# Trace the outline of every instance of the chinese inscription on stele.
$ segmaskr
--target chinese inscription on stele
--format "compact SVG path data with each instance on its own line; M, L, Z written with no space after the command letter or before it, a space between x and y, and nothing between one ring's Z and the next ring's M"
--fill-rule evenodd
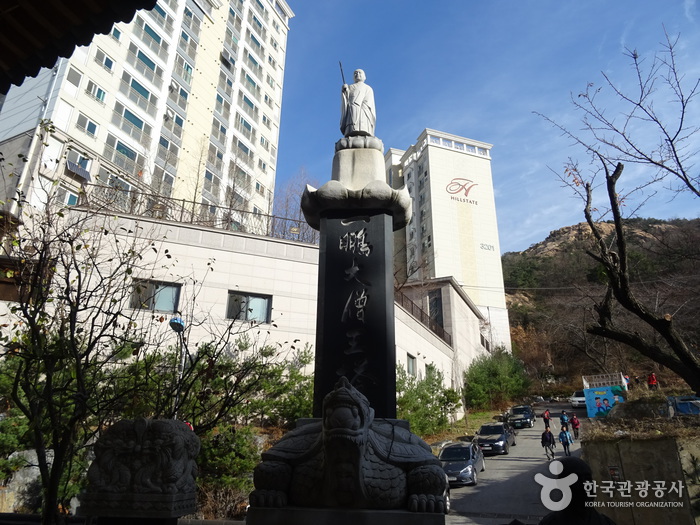
M341 235L338 242L338 249L346 254L347 267L344 269L345 279L350 285L341 316L341 323L344 329L347 342L341 368L336 371L337 375L347 377L351 384L359 388L368 381L373 383L377 379L368 373L370 358L365 340L367 336L366 321L366 314L370 297L371 283L363 273L364 262L372 253L372 246L369 241L366 227L357 230L349 231Z

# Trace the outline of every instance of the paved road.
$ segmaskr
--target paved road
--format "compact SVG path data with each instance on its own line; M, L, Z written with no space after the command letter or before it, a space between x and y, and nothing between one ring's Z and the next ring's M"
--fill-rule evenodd
M543 449L540 444L540 436L544 429L543 421L539 418L534 427L519 430L516 439L517 446L511 447L509 455L497 456L487 456L486 461L486 471L479 473L477 486L453 488L451 492L452 509L446 520L446 525L495 525L508 524L515 518L528 525L535 525L548 511L540 501L540 485L533 480L537 471L551 477ZM570 406L563 404L551 404L547 406L558 424L560 409L565 409L570 413ZM573 455L580 455L580 443L575 443L571 449ZM584 410L576 410L578 418L585 417ZM563 456L563 450L559 446L556 450L556 456ZM539 406L534 409L538 415L543 411L544 407ZM558 434L553 425L552 432Z

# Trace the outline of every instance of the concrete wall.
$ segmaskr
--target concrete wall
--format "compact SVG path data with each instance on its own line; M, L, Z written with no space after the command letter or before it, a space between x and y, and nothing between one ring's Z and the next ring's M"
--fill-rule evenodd
M661 438L657 439L635 440L627 438L615 441L583 441L583 457L590 465L593 471L593 478L597 482L596 501L604 502L605 506L598 508L602 513L610 517L619 525L635 525L664 524L683 525L700 524L700 442L695 438ZM622 497L616 489L612 496L601 491L601 483L611 481L631 481L632 487L629 498ZM649 493L642 499L637 484L648 480L650 486ZM683 494L669 493L670 484L683 481ZM654 489L655 482L665 482L665 492L656 496ZM674 502L672 507L655 507L643 506L656 502ZM621 503L627 507L613 506Z

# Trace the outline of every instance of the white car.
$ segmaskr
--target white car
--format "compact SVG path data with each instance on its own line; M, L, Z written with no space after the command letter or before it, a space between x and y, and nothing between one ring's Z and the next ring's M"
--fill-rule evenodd
M569 404L570 402L572 408L586 408L586 400L583 391L576 391L571 395L569 399Z

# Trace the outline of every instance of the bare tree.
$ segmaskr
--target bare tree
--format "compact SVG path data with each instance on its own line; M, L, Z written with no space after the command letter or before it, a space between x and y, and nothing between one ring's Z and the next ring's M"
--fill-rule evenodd
M301 207L301 197L307 185L318 188L320 184L315 180L310 178L305 169L301 168L297 174L286 181L285 185L281 188L276 189L275 194L274 210L275 218L273 232L274 237L300 241L315 244L319 242L319 232L310 227L304 217Z
M691 322L688 303L659 299L660 288L650 295L642 284L635 283L631 266L626 221L637 214L656 193L656 185L663 184L670 190L700 196L700 176L697 171L699 125L692 120L699 115L694 105L700 80L685 78L678 64L678 38L672 39L666 34L665 42L648 64L635 50L627 50L635 75L635 88L628 92L619 87L605 74L602 88L589 83L585 91L572 98L573 107L582 113L583 131L576 133L544 117L591 155L593 170L585 173L574 160L568 163L561 179L582 198L586 221L595 239L595 246L586 252L603 267L607 278L607 288L603 298L595 302L596 320L586 328L589 333L625 344L676 373L696 392L700 394L700 359L697 340L687 328ZM632 190L621 189L620 184L625 164L631 164L647 176L632 183ZM607 196L605 206L594 201L594 190L598 188L600 177ZM606 236L599 222L604 218L612 219L615 234ZM601 98L610 93L617 99L614 112Z

